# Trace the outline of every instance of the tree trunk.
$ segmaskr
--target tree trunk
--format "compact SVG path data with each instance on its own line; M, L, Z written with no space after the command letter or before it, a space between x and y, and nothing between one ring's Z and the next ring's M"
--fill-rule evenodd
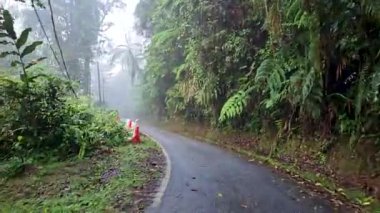
M88 57L86 57L84 67L84 77L83 86L85 95L90 95L91 93L91 77L90 62L90 58Z

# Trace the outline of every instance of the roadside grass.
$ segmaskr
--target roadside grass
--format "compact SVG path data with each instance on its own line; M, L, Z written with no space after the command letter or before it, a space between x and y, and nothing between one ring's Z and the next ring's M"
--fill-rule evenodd
M161 155L161 151L157 144L143 136L143 143L136 145L130 144L112 149L105 149L96 151L93 155L82 160L73 159L63 162L36 164L31 168L30 174L26 174L20 177L5 179L4 175L7 165L3 164L2 168L3 177L0 182L0 212L110 212L127 211L134 209L137 211L141 210L147 205L148 195L144 195L145 197L142 203L140 190L141 191L161 176L160 169L156 166L159 162L152 164L149 163L152 155Z

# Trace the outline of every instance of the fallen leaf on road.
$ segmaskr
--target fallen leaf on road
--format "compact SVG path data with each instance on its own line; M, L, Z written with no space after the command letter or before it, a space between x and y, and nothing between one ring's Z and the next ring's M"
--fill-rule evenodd
M223 194L222 193L218 193L217 196L219 197L223 197Z

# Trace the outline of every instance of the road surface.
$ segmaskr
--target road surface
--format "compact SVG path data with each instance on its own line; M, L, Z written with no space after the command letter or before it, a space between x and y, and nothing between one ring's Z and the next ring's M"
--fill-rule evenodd
M257 213L266 212L270 213L325 212L335 212L326 200L308 196L306 193L302 192L302 188L289 179L279 176L270 169L260 165L256 165L220 148L153 127L144 127L143 131L160 143L166 151L170 161L170 176L167 182L167 186L163 195L155 205L148 208L147 212L162 213L221 213L244 212Z

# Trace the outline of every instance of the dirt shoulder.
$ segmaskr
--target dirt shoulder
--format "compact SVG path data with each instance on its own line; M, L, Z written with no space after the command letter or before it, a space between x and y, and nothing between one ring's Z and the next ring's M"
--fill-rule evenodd
M70 161L39 164L31 164L30 168L24 175L14 178L2 178L0 184L0 212L54 212L58 211L71 212L76 212L80 211L91 212L99 211L108 212L142 212L151 203L165 166L165 159L160 148L154 142L143 136L143 143L136 145L130 144L112 149L106 148L97 150L89 157L82 160L70 160ZM2 173L6 172L3 165Z
M336 148L331 150L327 153L321 153L318 147L300 147L294 143L281 144L278 149L276 155L269 159L268 154L269 147L273 144L270 138L258 137L250 133L235 131L221 131L197 124L172 121L160 125L168 130L220 146L237 153L248 160L257 163L269 166L278 172L288 176L296 180L299 184L303 185L312 192L328 199L338 208L342 206L349 206L357 211L372 212L379 212L380 208L379 201L368 190L369 187L376 189L376 183L380 184L374 176L369 173L365 174L357 174L353 168L349 167L343 171L341 163L357 165L359 161L351 156L343 156L347 158L336 159L338 155L343 155L342 151ZM370 183L374 184L369 186Z

